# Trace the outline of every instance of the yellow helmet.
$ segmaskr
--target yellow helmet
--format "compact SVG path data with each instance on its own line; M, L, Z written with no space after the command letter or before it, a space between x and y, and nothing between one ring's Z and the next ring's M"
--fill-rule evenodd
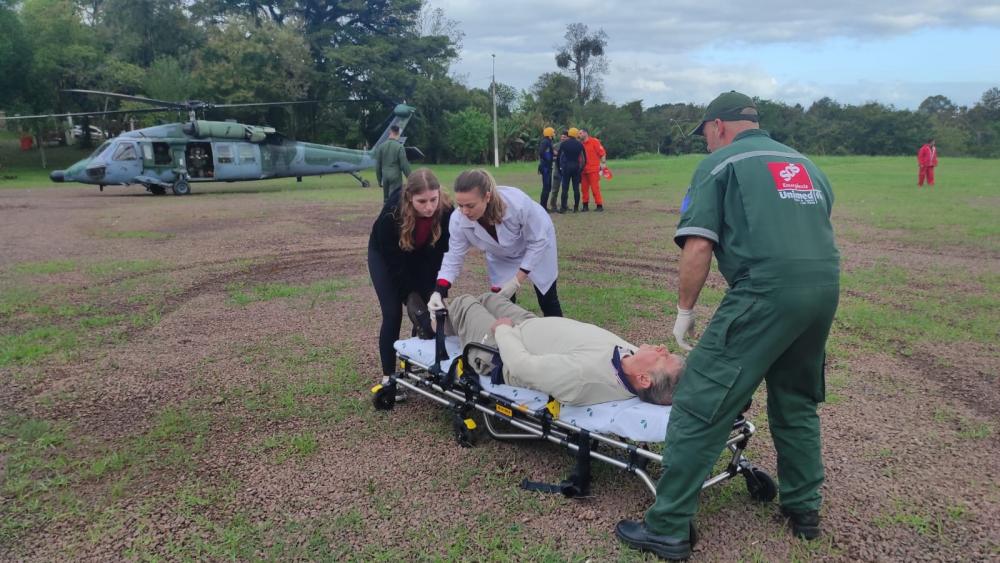
M569 128L569 129L567 133L569 137L575 138L578 136L579 130L574 127Z
M543 136L548 137L553 137L555 132L554 128L552 127L545 127L543 130Z

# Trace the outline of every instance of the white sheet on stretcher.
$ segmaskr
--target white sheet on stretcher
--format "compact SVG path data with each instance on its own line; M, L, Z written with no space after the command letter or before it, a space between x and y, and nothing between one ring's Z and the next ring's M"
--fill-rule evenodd
M606 434L611 434L641 442L660 442L664 440L671 407L645 403L636 398L609 402L586 406L561 405L559 420L591 431ZM513 402L533 411L543 407L548 401L548 395L533 390L505 385L493 385L487 377L480 377L484 389L491 393L502 396ZM410 359L424 366L432 366L435 360L435 341L412 338L395 342L394 347L399 355ZM461 346L457 337L447 337L446 346L450 359L442 363L442 369L447 370L452 360L461 354Z

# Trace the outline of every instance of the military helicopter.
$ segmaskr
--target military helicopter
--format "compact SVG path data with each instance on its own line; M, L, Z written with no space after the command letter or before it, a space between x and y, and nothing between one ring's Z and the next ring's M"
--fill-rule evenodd
M173 102L110 92L73 89L65 92L98 95L150 104L157 108L11 117L6 119L55 118L179 110L188 111L189 122L160 125L126 132L104 142L89 156L66 169L50 172L53 182L76 182L97 185L102 192L105 186L141 184L153 195L164 195L169 188L174 195L189 195L192 183L248 181L277 178L295 177L299 182L303 176L349 173L365 187L371 185L357 173L376 164L371 152L388 138L390 128L396 124L402 133L416 109L406 104L396 105L387 126L371 150L358 150L286 139L272 127L240 124L232 121L211 121L197 119L197 111L216 108L253 107L310 103L315 102L283 102L232 104L216 104L200 101ZM420 158L419 148L407 147L408 153Z

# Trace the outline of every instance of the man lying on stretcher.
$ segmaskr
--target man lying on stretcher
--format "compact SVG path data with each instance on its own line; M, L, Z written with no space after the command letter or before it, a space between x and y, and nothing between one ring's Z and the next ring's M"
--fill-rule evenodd
M561 317L538 317L495 292L478 296L464 295L454 298L448 306L450 320L463 346L472 341L499 349L499 356L478 350L470 354L469 360L477 373L490 376L493 382L545 392L562 403L570 405L589 405L639 396L642 401L669 406L676 384L684 370L684 358L669 353L665 346L642 345L637 348L616 335L597 326Z

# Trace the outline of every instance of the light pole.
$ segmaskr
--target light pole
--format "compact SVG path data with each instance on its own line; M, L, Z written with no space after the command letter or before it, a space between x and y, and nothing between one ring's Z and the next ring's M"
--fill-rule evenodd
M491 54L492 60L492 79L491 83L492 97L493 123L494 164L499 169L500 162L498 144L498 129L497 122L496 99L495 63L495 54Z

